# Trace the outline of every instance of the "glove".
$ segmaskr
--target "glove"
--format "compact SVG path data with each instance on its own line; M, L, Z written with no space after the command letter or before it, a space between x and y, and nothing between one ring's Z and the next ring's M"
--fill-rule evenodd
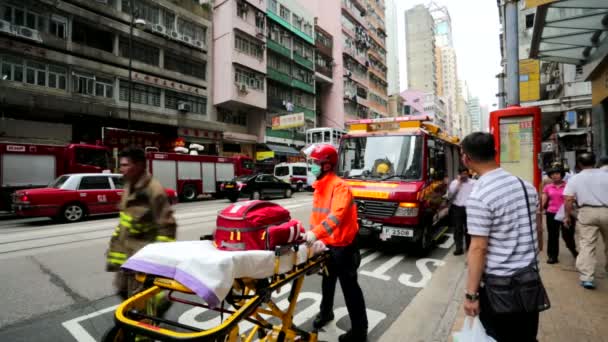
M327 248L326 245L321 241L315 241L312 245L313 254L315 255L319 254L323 252L328 249Z
M305 234L304 238L308 246L312 245L317 239L316 235L311 231L307 231Z

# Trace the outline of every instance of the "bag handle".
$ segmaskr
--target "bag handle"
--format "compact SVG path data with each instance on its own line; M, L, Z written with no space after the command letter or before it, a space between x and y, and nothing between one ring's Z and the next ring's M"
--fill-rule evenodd
M534 252L534 268L538 273L537 245L537 241L535 241L534 236L532 220L532 215L531 213L529 201L527 189L522 179L518 177L517 177L523 189L525 197L526 207L527 210L529 223L531 236Z

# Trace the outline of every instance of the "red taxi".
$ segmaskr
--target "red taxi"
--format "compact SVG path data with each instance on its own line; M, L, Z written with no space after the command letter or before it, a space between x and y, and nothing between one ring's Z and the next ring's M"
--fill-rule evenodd
M60 176L45 188L30 189L16 191L13 197L13 211L20 217L50 217L54 219L69 222L77 222L88 216L109 214L118 212L118 207L123 191L122 174L106 174L93 173L89 174L68 174ZM177 193L171 189L165 189L171 203L177 203Z

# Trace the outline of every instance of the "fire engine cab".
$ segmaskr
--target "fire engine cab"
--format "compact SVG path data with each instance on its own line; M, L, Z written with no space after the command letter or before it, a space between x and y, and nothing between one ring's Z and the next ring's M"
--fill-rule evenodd
M352 189L358 209L360 236L363 240L378 240L390 242L403 243L417 252L425 252L447 232L447 215L448 211L447 194L448 182L456 177L460 161L459 154L458 138L448 136L437 126L429 122L429 117L425 115L361 120L347 122L347 134L342 138L339 149L338 175L345 179Z

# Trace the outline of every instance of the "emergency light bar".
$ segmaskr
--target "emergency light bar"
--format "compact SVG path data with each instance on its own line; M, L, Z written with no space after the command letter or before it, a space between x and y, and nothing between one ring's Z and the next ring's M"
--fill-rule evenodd
M428 115L413 115L410 116L370 119L356 120L347 122L348 130L351 134L356 133L387 132L413 129L422 127L423 122L431 120Z

